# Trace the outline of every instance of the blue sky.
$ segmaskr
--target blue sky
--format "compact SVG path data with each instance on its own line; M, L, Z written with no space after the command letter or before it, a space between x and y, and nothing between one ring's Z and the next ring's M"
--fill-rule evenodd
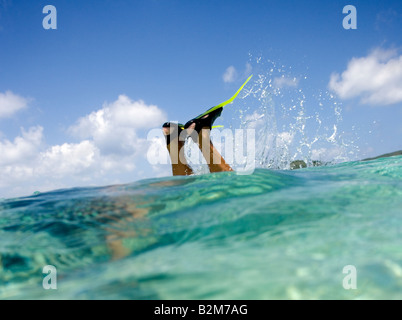
M317 112L315 104L311 102L318 92L332 93L342 107L342 122L338 124L338 129L357 136L355 158L362 158L402 149L401 141L402 97L401 57L402 1L240 1L234 0L206 1L131 1L127 0L71 1L54 0L48 1L0 0L0 170L0 197L28 194L36 190L45 191L54 188L131 182L139 179L171 174L168 166L152 167L141 154L147 151L146 134L150 129L159 127L160 121L175 120L185 122L212 106L229 98L244 81L247 73L254 73L254 82L260 72L270 74L255 62L257 58L285 66L284 77L295 80L294 84L287 82L293 90L302 89L306 96L305 109L312 113ZM351 4L357 8L357 30L345 30L342 25L344 6ZM57 30L45 30L42 25L44 7L50 4L57 8ZM225 118L226 123L242 104L241 99L231 106ZM334 112L332 108L319 110L322 120ZM224 73L231 67L235 76L224 79ZM127 109L127 119L121 114Z

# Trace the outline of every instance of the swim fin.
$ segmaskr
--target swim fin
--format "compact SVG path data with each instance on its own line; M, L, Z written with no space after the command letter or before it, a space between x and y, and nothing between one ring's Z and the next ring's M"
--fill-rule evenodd
M216 119L220 116L224 106L233 102L234 100L244 87L252 77L252 74L238 90L230 99L215 106L209 109L195 118L189 121L184 125L184 129L186 129L191 125L196 122L195 131L200 132L201 129L206 127L211 129L213 124ZM204 117L207 116L208 114L208 117Z
M167 135L165 135L166 143L168 145L170 144L171 140L175 139L176 137L180 137L181 132L184 130L184 125L179 123L167 122L165 123L164 123L162 127L165 128L176 128L177 126L177 130L175 130L169 134Z

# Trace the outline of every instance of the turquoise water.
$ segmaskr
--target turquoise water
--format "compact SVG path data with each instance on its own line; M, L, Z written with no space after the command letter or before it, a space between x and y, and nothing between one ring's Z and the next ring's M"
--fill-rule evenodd
M363 162L347 162L331 166L307 168L293 171L258 169L251 175L240 175L225 173L186 177L171 177L141 181L132 184L93 188L79 188L43 193L27 197L0 201L0 299L402 299L402 156ZM45 275L41 270L47 264L57 268L57 290L46 290L41 286ZM356 269L356 289L345 290L343 267L353 265Z

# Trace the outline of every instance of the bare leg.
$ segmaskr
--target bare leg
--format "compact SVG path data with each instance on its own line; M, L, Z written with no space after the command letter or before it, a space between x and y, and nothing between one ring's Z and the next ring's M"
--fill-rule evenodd
M210 138L210 128L204 128L198 135L198 145L208 165L211 172L218 172L233 171L229 164L227 164L222 156L219 152L214 146ZM194 134L195 124L193 124L187 129L189 134Z
M189 175L193 174L193 170L188 165L184 155L184 147L185 141L181 141L178 134L174 135L174 130L178 130L177 126L172 125L171 127L167 128L163 128L164 135L170 135L170 142L167 146L171 160L172 166L172 170L173 176L184 175Z
M93 210L101 212L97 217L98 222L100 222L103 230L105 231L106 242L112 256L112 260L120 259L132 253L132 250L123 245L123 240L128 238L133 239L147 234L150 231L142 228L140 232L130 228L130 223L134 224L136 221L143 222L146 220L149 209L147 208L137 207L143 203L141 201L135 200L130 196L121 196L114 198L110 204L109 202L108 211L103 207L97 207L98 200L93 205ZM112 213L109 212L111 208Z

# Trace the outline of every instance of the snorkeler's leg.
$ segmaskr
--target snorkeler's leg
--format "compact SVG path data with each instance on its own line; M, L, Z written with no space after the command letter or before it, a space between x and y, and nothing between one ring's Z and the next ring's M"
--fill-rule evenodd
M187 131L189 135L197 139L193 139L199 147L206 161L211 172L218 172L233 171L229 164L227 163L219 152L215 147L212 142L210 138L210 128L202 128L198 134L194 129L196 124L193 124L188 127Z
M213 145L210 139L209 132L213 127L215 121L221 114L225 106L233 102L237 96L252 77L252 75L248 77L248 78L236 93L228 100L220 104L209 109L203 113L187 122L183 127L183 129L187 129L187 133L192 136L193 140L197 143L197 137L198 139L198 144L209 166L211 172L233 171L231 167L227 164L216 148ZM205 129L209 130L203 134L201 132L205 130ZM198 132L199 138L197 135Z
M184 153L184 149L185 139L179 137L183 130L182 125L167 122L163 126L163 132L165 136L170 158L171 158L172 170L173 176L182 175L189 175L193 174L193 171L187 162Z
M129 255L131 252L128 248L123 245L123 240L115 234L111 234L106 237L107 244L112 256L112 260L118 260L123 258Z
M131 254L132 250L124 245L124 239L134 239L145 234L139 234L129 226L137 222L145 220L149 209L137 207L138 203L133 201L131 197L123 196L116 199L114 203L114 213L105 215L101 217L104 224L103 227L106 233L106 242L112 257L112 260L116 260L121 259ZM142 232L147 232L147 230L143 228Z

